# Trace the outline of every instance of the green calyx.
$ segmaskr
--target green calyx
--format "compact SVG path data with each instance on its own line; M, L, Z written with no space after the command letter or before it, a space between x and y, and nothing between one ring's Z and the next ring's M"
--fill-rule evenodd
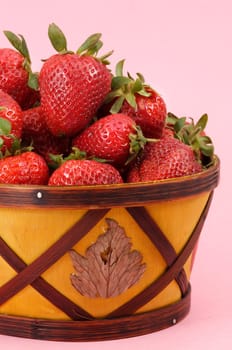
M48 36L53 47L57 52L61 54L65 54L69 52L67 49L67 42L66 38L64 34L58 26L54 23L53 23L49 25L48 30ZM70 53L74 53L72 52L70 51Z
M9 136L11 132L12 126L11 127L11 122L8 120L4 118L0 117L0 137L3 136ZM0 106L0 111L4 111L6 108L4 106Z
M38 73L36 73L32 72L31 65L31 60L27 44L23 36L19 34L18 36L12 32L10 31L3 31L3 32L9 41L12 45L24 58L23 66L24 68L28 73L28 86L34 90L38 90Z
M146 138L143 134L142 130L141 130L140 126L136 125L134 126L135 132L136 133L130 133L129 135L130 143L130 147L129 151L130 155L125 164L126 165L127 165L137 157L139 153L143 150L146 143L151 142L156 142L160 140L158 139Z
M100 34L102 33L96 33L91 35L90 35L78 49L76 53L80 55L87 55L95 57L96 59L106 65L110 64L109 60L108 62L108 58L111 54L112 56L113 51L111 51L99 57L96 56L103 45L103 42L100 40L102 35Z
M122 60L117 63L115 71L115 75L112 79L111 88L111 92L107 96L104 102L106 104L113 102L113 104L110 110L112 114L118 113L120 110L124 101L126 100L130 106L136 110L137 106L136 99L135 95L137 94L148 97L150 96L150 93L146 91L146 86L144 78L141 73L137 73L137 77L135 80L128 72L126 77L123 73L123 68L125 60Z
M69 160L86 160L84 159L99 161L97 162L104 163L107 161L93 156L91 157L87 157L87 155L85 151L83 151L76 147L72 147L72 151L66 156L65 156L62 154L54 155L56 154L49 154L50 160L49 166L53 169L55 169L62 165L65 162Z
M16 137L12 134L12 126L10 121L4 118L0 117L0 159L5 158L9 156L16 155L26 151L30 151L33 149L32 146L24 147L26 148L21 147L21 139L20 139ZM11 147L10 149L4 149L4 137L6 137L11 138L12 142ZM1 106L0 107L0 111L5 109L5 107Z
M67 156L66 157L62 154L51 154L50 152L49 156L51 161L50 161L49 165L52 169L56 169L60 166L65 162L69 160L77 160L86 159L86 152L82 151L76 147L72 147L72 152Z
M167 124L174 130L174 136L181 141L186 144L191 146L195 153L197 160L204 163L203 165L208 166L212 163L213 159L214 151L214 146L212 141L210 137L206 135L204 131L206 127L208 120L208 114L203 114L195 124L192 118L188 119L188 121L186 117L180 117L180 118L169 112L167 116L167 121L166 119ZM204 161L201 160L204 159Z
M101 33L96 33L91 35L82 43L82 44L75 53L79 55L79 56L86 55L92 56L103 63L104 64L109 64L109 61L106 59L114 52L112 51L100 57L96 57L99 51L103 45L103 42L99 39L101 39ZM61 29L54 23L53 23L49 25L48 30L48 35L51 43L55 50L60 54L65 54L69 53L74 54L74 52L73 51L69 51L67 47L67 41L65 36Z

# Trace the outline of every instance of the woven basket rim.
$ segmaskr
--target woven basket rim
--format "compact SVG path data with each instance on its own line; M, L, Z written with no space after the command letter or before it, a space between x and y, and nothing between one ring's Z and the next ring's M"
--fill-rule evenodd
M220 159L215 155L213 165L199 173L187 176L151 182L128 183L108 185L76 186L17 185L5 184L0 184L0 206L14 206L18 207L25 206L53 207L82 208L105 208L119 206L129 206L152 203L156 201L174 199L194 195L213 190L218 185L220 169Z

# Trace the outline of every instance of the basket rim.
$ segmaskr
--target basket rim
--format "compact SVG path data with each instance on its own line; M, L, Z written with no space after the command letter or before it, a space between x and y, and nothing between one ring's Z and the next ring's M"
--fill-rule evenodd
M98 319L81 321L75 320L70 321L38 319L28 317L5 315L0 315L0 334L17 337L34 339L51 341L74 342L84 342L112 340L135 337L159 331L176 325L186 317L190 311L191 303L191 285L189 284L188 290L185 296L176 302L148 312L109 319Z
M0 184L0 207L43 207L66 208L86 208L90 209L129 206L138 206L152 203L158 201L175 199L194 195L213 190L219 184L220 166L220 161L219 157L214 155L214 164L206 170L196 174L181 177L162 180L158 180L153 182L128 183L107 185L71 186L23 185Z

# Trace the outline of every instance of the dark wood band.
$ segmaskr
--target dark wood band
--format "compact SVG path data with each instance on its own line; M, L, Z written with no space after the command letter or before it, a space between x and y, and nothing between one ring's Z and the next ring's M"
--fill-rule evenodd
M122 317L114 319L103 319L87 321L57 321L9 316L5 315L0 315L0 334L11 336L44 340L59 341L74 342L99 341L119 339L133 337L143 335L161 330L173 326L186 317L190 309L190 301L191 292L189 287L188 292L183 299L174 304L156 310L141 314L137 314L126 317Z
M179 198L193 195L212 190L217 186L219 179L219 170L220 168L219 159L215 156L215 164L201 173L189 176L161 181L147 183L89 186L76 186L56 187L46 186L0 185L0 206L5 207L32 207L77 208L99 208L139 206L147 205L156 201Z

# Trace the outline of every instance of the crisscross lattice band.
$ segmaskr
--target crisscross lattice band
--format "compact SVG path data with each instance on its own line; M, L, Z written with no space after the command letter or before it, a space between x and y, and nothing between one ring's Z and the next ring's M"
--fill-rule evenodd
M106 316L104 320L94 320L90 314L64 296L41 277L41 274L45 271L67 252L105 216L109 209L90 210L54 244L49 248L39 257L28 266L12 251L2 239L0 239L0 255L19 273L0 288L0 304L4 303L21 290L30 284L45 297L69 316L73 321L51 321L50 326L50 330L43 329L45 335L39 335L42 323L48 324L45 321L36 319L26 319L9 316L0 315L0 333L7 334L11 334L12 330L7 331L7 322L15 322L20 329L20 319L22 320L21 327L21 336L45 339L65 340L65 334L61 336L57 334L58 330L66 329L67 340L71 335L73 340L84 340L84 333L94 324L98 333L95 333L95 340L106 338L110 339L123 338L122 334L110 333L115 331L116 326L124 328L124 333L126 337L132 335L132 330L126 329L124 324L130 320L132 327L138 327L138 322L144 322L142 315L134 315L133 313L148 302L162 291L171 281L175 279L179 286L182 294L182 300L177 303L159 310L149 313L153 317L157 316L157 320L146 324L145 328L137 329L137 334L145 334L149 332L167 327L167 323L171 322L170 318L173 318L173 324L179 319L185 316L189 309L190 301L190 287L185 273L183 267L192 252L197 241L209 209L212 198L212 192L188 242L178 256L174 249L164 234L159 228L144 207L128 207L127 211L137 222L142 229L160 252L167 264L167 268L163 274L146 288L132 299L121 306ZM110 328L106 331L103 329L107 324ZM56 330L54 334L51 330L51 326ZM162 315L165 308L167 314ZM129 318L132 314L132 320ZM118 320L115 324L114 320ZM33 328L33 335L31 332Z
M89 211L64 234L60 239L29 265L27 266L7 246L1 238L0 241L0 253L11 266L19 273L0 288L0 305L4 303L28 285L31 284L47 298L58 306L66 313L68 313L71 318L76 319L77 315L82 318L92 318L89 314L77 306L73 307L67 299L63 297L61 300L61 294L56 291L41 278L38 280L41 274L45 271L69 250L105 215L108 210L104 209L99 210ZM43 288L48 288L48 291L47 291ZM70 310L68 306L72 306Z

